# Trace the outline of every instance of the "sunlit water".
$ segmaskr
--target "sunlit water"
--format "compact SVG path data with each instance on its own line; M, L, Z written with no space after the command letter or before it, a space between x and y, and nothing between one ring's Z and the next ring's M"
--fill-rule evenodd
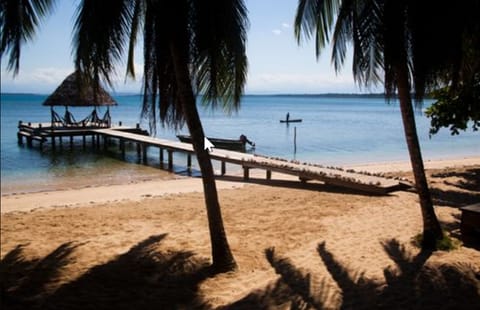
M220 110L213 111L209 108L200 107L202 121L207 137L236 138L243 134L256 143L255 153L328 165L345 165L349 164L408 160L408 156L398 103L393 101L388 105L383 98L361 97L290 96L244 96L240 110L229 115ZM148 155L148 166L141 164L133 147L127 153L126 160L122 160L117 147L111 146L107 152L95 152L90 146L83 150L81 139L75 141L75 147L71 151L68 140L54 151L47 145L42 152L36 146L32 149L18 145L16 136L18 121L31 122L48 122L50 118L49 108L41 105L47 96L39 95L1 94L1 187L2 193L82 186L134 182L141 180L165 178L167 174L160 169L158 150L152 148ZM430 139L428 133L429 121L419 110L416 114L417 128L425 160L456 157L477 156L480 152L479 134L471 131L463 132L458 136L451 136L448 130L442 130ZM148 123L140 119L141 98L137 96L116 96L119 106L111 108L112 121L133 126L137 123L148 130ZM156 133L158 137L176 140L175 134L187 133L186 127L178 131L158 126ZM174 153L174 161L177 174L185 173L186 155ZM69 108L78 120L90 113L90 108ZM302 118L302 123L283 124L278 121L284 118L288 111L291 118ZM63 108L58 107L56 112L63 113Z

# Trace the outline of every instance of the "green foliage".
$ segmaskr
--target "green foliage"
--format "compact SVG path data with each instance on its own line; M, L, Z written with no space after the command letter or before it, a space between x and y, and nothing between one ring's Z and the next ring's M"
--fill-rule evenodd
M471 87L461 86L456 89L449 87L442 88L433 92L433 98L438 100L426 109L425 113L431 120L430 135L436 134L442 127L449 127L452 135L458 135L460 130L466 131L470 123L473 131L477 131L480 126L480 74L477 74L474 84Z
M461 246L461 242L459 240L451 238L447 232L443 231L443 235L442 239L437 240L436 243L436 249L442 251L451 251L457 249ZM420 248L422 247L423 237L423 235L424 234L420 233L412 237L412 244Z

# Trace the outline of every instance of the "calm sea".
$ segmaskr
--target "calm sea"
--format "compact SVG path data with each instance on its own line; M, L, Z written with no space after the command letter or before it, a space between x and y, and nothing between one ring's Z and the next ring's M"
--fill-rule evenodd
M240 110L229 115L220 110L213 111L209 108L200 107L201 117L207 137L238 138L242 133L257 144L254 153L328 165L341 165L363 163L408 160L398 103L394 101L387 104L383 98L330 96L289 95L285 96L249 95L243 97ZM49 108L41 106L46 95L14 94L1 94L1 192L42 190L54 187L69 187L86 180L94 184L136 181L140 179L150 179L165 176L165 172L159 171L158 151L154 150L149 155L149 166L140 164L135 151L129 152L126 160L122 160L117 152L97 153L90 149L82 150L80 140L72 153L66 141L63 148L52 151L48 147L41 151L37 148L31 149L18 145L16 136L18 121L30 122L48 122L50 118ZM425 160L454 157L477 156L480 152L479 134L471 131L463 132L458 136L452 136L446 129L429 139L429 121L419 110L416 114L418 132ZM119 105L110 109L113 122L122 121L126 126L140 123L143 128L148 129L148 124L140 119L141 96L116 96ZM175 134L188 132L186 127L177 131L159 126L156 133L158 137L176 140ZM70 108L77 120L85 117L91 110L87 108ZM175 154L176 172L181 173L186 169L181 165L187 161L179 154ZM278 121L285 118L286 113L290 113L290 118L302 118L302 123L282 124ZM63 108L58 107L56 112L63 113ZM294 144L296 131L296 149Z

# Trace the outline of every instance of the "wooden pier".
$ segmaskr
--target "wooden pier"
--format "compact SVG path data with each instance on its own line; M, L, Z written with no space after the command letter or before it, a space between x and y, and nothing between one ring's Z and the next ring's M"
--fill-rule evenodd
M404 187L405 185L396 180L372 175L367 175L351 171L345 171L341 169L289 161L277 158L271 158L257 155L214 148L210 153L211 159L221 161L221 175L226 174L226 163L239 165L243 168L245 181L249 179L249 173L251 169L257 169L266 170L266 179L271 179L272 172L297 176L303 182L310 180L316 180L333 185L378 194L384 194ZM117 139L123 156L125 153L125 142L136 143L138 155L143 157L143 162L147 162L147 149L151 147L159 148L159 163L164 163L164 152L167 153L168 170L173 170L173 152L187 153L187 166L191 167L191 158L195 153L191 144L152 137L148 136L139 126L131 128L121 126L109 128L103 128L45 129L46 125L38 124L27 124L19 123L18 139L20 143L22 138L26 138L28 144L32 146L32 141L37 141L41 144L51 138L54 147L56 138L70 137L70 142L76 136L82 136L84 140L86 136L91 136L93 144L99 148L102 140L105 146L109 140Z
M50 140L52 148L55 148L57 143L63 144L63 138L68 138L72 147L74 137L83 137L83 146L86 147L86 138L89 137L92 139L92 144L99 146L101 135L94 130L99 128L98 127L90 126L81 127L77 126L66 127L54 126L50 123L30 123L32 122L25 123L19 120L17 136L19 144L24 144L24 138L28 146L33 146L33 141L37 142L42 149L44 143ZM120 121L118 125L110 128L120 131L131 132L140 135L148 135L148 132L140 128L139 124L134 127L123 126Z

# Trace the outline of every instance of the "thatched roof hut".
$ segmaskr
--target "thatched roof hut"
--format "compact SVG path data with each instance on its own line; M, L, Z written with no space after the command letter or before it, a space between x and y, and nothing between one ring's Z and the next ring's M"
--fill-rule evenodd
M80 74L78 71L69 75L61 84L43 103L44 106L50 106L51 110L52 118L51 122L53 127L70 127L74 126L87 127L110 127L111 123L111 119L109 111L109 107L118 104L100 85L95 86L91 84L81 84L86 82L81 80ZM68 109L69 106L74 107L82 107L93 106L94 108L91 114L81 121L76 121L73 115ZM107 106L107 111L103 117L98 117L97 110L97 106ZM65 106L65 114L63 117L57 114L53 108L55 106Z
M78 72L74 72L67 77L60 85L43 103L44 106L111 106L118 104L99 84L95 97L94 94L94 89L93 85L86 85L85 87L81 87Z

